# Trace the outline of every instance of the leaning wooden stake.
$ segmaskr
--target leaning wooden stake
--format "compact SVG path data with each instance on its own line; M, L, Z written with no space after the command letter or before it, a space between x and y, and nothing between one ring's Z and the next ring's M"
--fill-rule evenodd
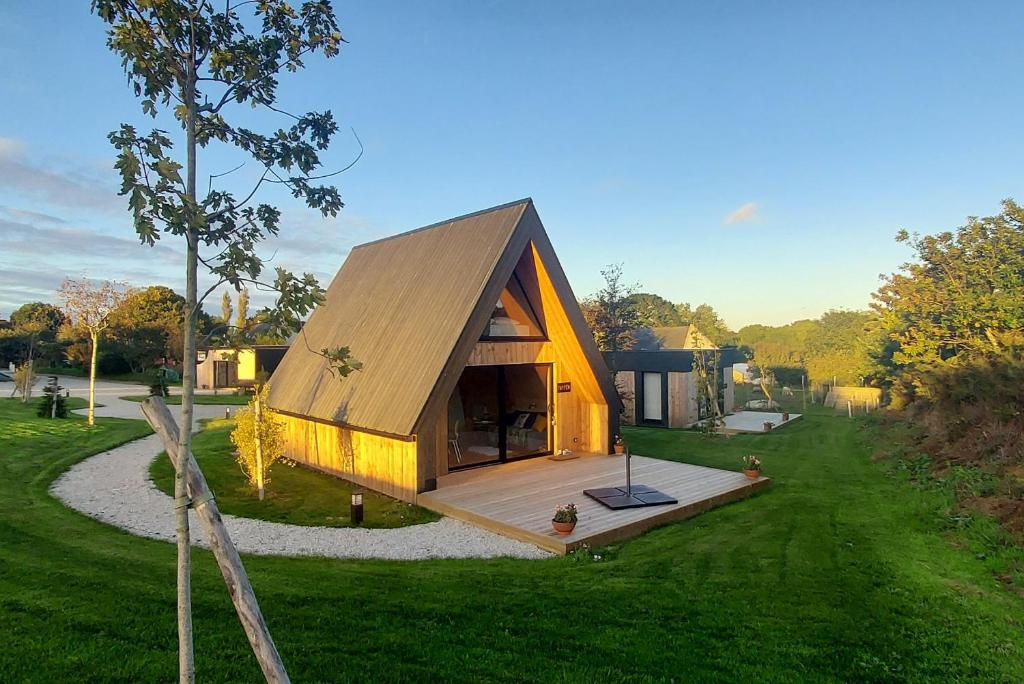
M176 467L181 456L183 456L189 494L195 511L223 576L238 616L258 662L267 681L275 684L289 682L289 678L266 624L238 553L225 527L216 503L203 475L191 452L181 455L178 448L179 429L161 397L151 397L143 403L142 410L152 428L161 437L168 455Z

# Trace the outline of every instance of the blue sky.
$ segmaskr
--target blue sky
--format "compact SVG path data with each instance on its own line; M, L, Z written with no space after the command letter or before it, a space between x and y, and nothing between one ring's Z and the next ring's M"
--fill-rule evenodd
M882 273L896 269L909 253L892 239L899 228L931 232L956 227L970 214L994 214L1002 197L1023 198L1024 158L1021 25L1024 3L859 3L355 2L335 4L348 44L339 55L283 82L281 101L294 110L331 109L344 127L353 126L365 145L365 157L337 183L348 206L337 220L325 221L282 196L283 236L271 248L278 264L330 278L354 244L526 196L532 196L578 297L596 290L603 265L622 261L627 278L672 300L712 304L733 328L755 322L775 324L817 315L831 307L864 308ZM170 241L155 250L136 246L114 173L106 134L123 121L145 124L116 59L105 49L103 25L82 4L9 1L0 10L0 291L0 317L25 301L49 298L65 274L182 286L180 246ZM244 159L215 150L201 159L201 174L223 172ZM342 135L327 158L331 168L346 164L358 148L350 135ZM224 182L241 187L252 170L247 167Z

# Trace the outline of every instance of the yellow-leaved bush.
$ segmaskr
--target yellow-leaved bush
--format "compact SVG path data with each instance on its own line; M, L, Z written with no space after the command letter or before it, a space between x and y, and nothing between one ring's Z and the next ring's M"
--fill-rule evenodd
M264 383L258 389L246 408L240 409L236 412L236 426L231 434L231 439L237 450L236 460L251 486L257 489L262 500L265 486L269 481L269 468L284 455L284 425L278 418L277 413L268 407L266 403L270 384ZM257 454L257 434L260 438L261 454ZM257 422L257 411L261 419Z

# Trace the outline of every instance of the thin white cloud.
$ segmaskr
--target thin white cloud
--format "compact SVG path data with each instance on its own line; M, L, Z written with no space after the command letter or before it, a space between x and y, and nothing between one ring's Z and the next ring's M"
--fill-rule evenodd
M22 141L12 138L0 136L0 159L17 156L21 155L24 149L24 144Z
M748 202L743 204L731 212L723 219L723 224L730 225L755 222L759 217L759 205L755 202Z
M29 196L45 202L77 209L94 209L110 213L127 214L127 202L117 195L117 188L112 171L108 179L101 179L90 171L86 172L69 169L57 169L53 163L42 164L26 152L24 143L18 139L0 137L0 176L4 182L3 190L8 192L15 191L22 197Z

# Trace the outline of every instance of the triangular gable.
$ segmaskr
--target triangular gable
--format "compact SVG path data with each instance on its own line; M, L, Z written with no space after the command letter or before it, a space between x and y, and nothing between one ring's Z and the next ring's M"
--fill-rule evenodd
M551 311L538 311L547 320L542 322L549 334L572 334L591 368L595 396L599 395L612 411L617 411L618 397L610 374L593 338L532 202L527 207L506 248L506 252L492 273L491 280L484 289L476 310L470 318L459 342L455 347L443 373L439 377L433 392L417 424L420 429L446 404L480 336L479 332L485 326L493 311L493 304L522 259L529 263L536 259L552 285L563 315L557 318ZM553 332L548 326L554 324L556 319L562 319L570 332ZM532 301L537 302L538 294L528 293Z

